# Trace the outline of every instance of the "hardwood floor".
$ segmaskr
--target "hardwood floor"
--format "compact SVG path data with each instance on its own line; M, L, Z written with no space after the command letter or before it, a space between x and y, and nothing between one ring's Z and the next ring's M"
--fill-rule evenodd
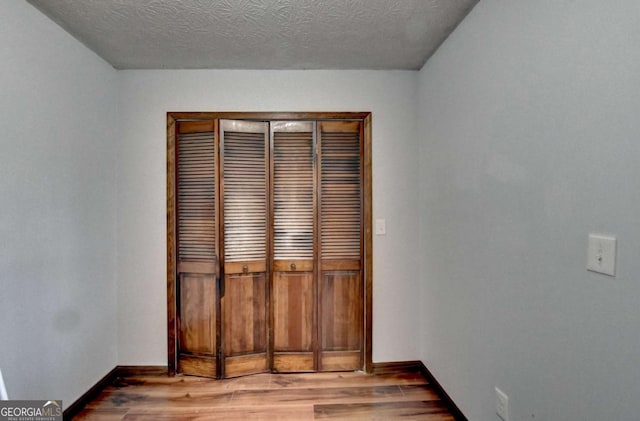
M455 420L441 399L420 373L408 372L372 375L356 372L336 373L282 374L260 374L232 379L218 380L187 376L139 375L118 377L81 411L74 420L168 420L280 420L285 421L330 420L406 420L451 421Z

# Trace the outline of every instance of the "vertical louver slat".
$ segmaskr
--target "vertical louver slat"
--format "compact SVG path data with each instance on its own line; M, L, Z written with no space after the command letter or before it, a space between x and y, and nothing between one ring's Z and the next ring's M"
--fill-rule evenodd
M215 141L212 121L179 123L178 142L178 254L180 261L211 262L216 258L216 220L215 179L216 175L215 160Z
M313 123L276 122L273 129L274 161L274 239L274 260L293 260L314 259L314 205L313 194L314 190L313 163Z
M361 249L361 169L360 132L358 123L335 123L321 123L321 222L321 251L323 259L360 259Z
M265 124L256 122L243 122L224 120L223 125L224 181L224 251L226 263L265 260L267 249L266 237L267 231L267 199L266 184L267 180L265 146Z

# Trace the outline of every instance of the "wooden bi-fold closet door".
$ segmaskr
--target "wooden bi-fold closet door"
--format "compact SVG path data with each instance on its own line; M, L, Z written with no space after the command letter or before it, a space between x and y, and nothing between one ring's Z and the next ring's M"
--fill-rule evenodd
M268 164L269 138L268 123L262 122L231 120L220 120L222 163L222 206L224 258L224 275L222 303L222 337L224 353L223 373L226 378L262 372L269 370L268 359L267 315L268 307L268 225L269 221Z
M215 377L232 377L268 371L283 372L340 371L358 370L364 367L365 299L363 245L364 237L363 124L362 120L254 120L214 119L178 121L176 125L176 246L177 372Z
M272 370L280 372L300 372L316 370L315 352L317 340L315 332L316 323L315 240L315 168L314 164L315 134L313 122L272 122L272 148L273 236L272 259L273 263L272 298L272 339L273 359Z
M364 302L362 268L363 240L362 126L360 121L332 121L318 123L320 173L319 190L319 224L320 230L319 253L319 306L318 313L320 342L319 346L318 367L319 371L340 371L361 369L363 365L363 310Z
M218 377L218 294L216 281L219 270L219 236L217 196L217 176L218 172L216 139L213 121L190 121L177 123L176 130L177 169L176 174L176 216L177 292L177 328L178 334L176 340L177 356L177 370L182 373L214 377Z

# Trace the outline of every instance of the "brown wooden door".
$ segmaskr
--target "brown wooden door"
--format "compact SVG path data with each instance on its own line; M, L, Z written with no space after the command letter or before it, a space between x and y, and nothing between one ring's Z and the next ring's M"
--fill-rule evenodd
M316 370L315 352L316 348L316 286L314 269L315 253L315 215L314 126L313 122L273 122L271 127L273 220L272 229L272 262L273 272L271 294L272 347L273 353L272 370L279 372L300 372Z
M363 368L364 318L363 314L364 294L362 271L363 225L362 172L362 123L358 121L326 121L318 123L320 174L320 214L318 223L320 232L319 255L319 371L359 370Z
M363 219L363 123L359 121L276 121L214 120L176 122L176 279L176 360L178 373L217 377L231 377L268 371L286 372L359 370L364 367L364 298Z
M178 122L176 141L178 159L177 178L177 254L178 258L177 273L178 284L177 293L177 325L178 329L177 348L177 369L179 373L213 377L217 377L217 364L218 338L216 326L218 318L216 281L218 272L218 231L216 175L216 153L214 125L213 121Z
M269 369L267 326L268 302L268 203L268 123L248 121L220 120L222 160L224 275L223 293L221 301L222 312L223 362L223 375L229 377L264 372Z

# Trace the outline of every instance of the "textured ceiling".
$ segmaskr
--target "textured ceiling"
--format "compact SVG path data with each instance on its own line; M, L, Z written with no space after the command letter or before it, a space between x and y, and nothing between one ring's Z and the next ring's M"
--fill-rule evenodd
M257 69L419 69L479 0L54 0L27 0L118 69L212 68Z

